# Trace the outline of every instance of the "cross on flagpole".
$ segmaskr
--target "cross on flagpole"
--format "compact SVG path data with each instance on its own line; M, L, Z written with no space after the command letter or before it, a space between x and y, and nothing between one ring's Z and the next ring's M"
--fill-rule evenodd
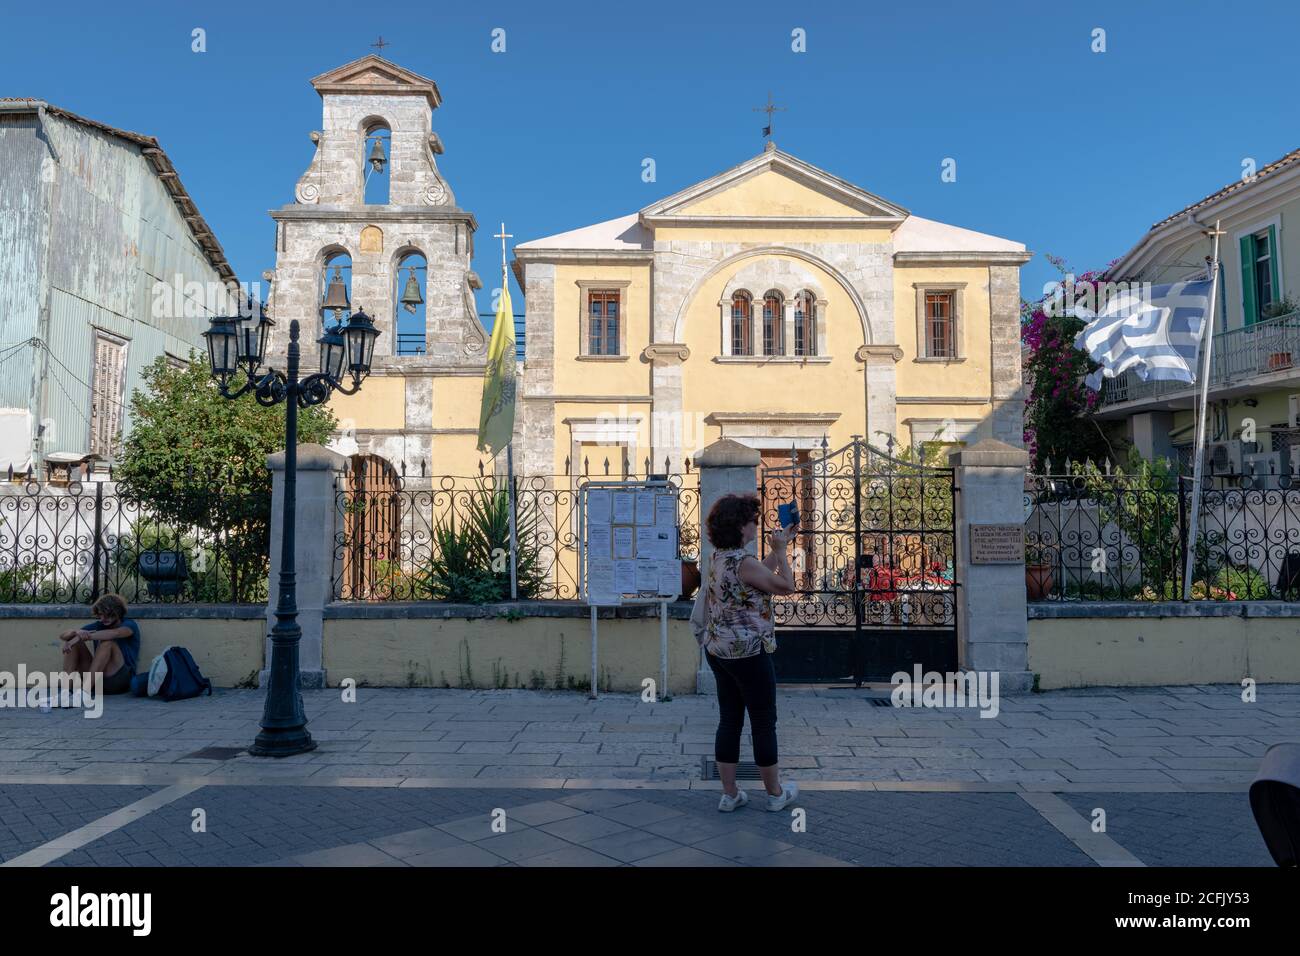
M388 42L380 35L376 43L370 45L378 49L381 56L382 56L383 48L392 44Z
M492 237L501 239L502 259L503 288L507 273L507 264L506 239L513 238L513 234L506 233L504 222L501 222L501 232Z
M509 521L510 569L511 599L518 600L518 584L517 561L518 547L516 517L516 501L513 462L513 440L506 443L507 459L507 478ZM506 232L504 222L501 222L500 232L492 237L501 239L502 261L502 289L504 295L508 288L506 240L514 235ZM513 315L502 315L502 321L513 322Z
M1192 580L1195 569L1195 558L1203 475L1203 462L1206 439L1206 419L1214 328L1220 236L1226 234L1220 228L1220 221L1216 220L1213 227L1203 230L1203 234L1212 239L1212 254L1206 258L1211 285L1207 311L1203 325L1202 340L1202 362L1200 400L1193 463L1193 484L1188 534L1186 542L1186 554L1182 595L1184 601L1190 600Z
M773 113L780 111L787 111L787 108L775 106L771 92L769 91L767 104L763 107L753 108L753 111L759 112L763 112L767 114L767 125L764 129L763 133L764 137L770 139L773 131Z

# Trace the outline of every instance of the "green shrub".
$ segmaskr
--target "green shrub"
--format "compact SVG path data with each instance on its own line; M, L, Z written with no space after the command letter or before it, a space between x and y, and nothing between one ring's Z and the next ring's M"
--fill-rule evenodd
M31 603L44 600L48 597L51 584L49 579L54 570L54 564L47 562L37 562L33 561L0 570L0 603Z

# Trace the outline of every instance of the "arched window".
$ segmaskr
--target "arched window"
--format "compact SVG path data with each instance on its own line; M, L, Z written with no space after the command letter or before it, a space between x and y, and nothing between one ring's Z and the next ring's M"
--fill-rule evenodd
M781 294L776 291L768 291L764 297L763 304L763 349L762 354L766 356L779 355L784 353L783 330L783 300Z
M323 309L329 306L327 310L320 313L322 328L344 322L350 315L352 306L351 273L352 261L350 255L345 251L336 250L327 253L324 258L320 278L319 306Z
M731 355L753 355L752 320L752 299L747 292L739 291L732 296L731 325Z
M417 251L411 251L402 255L397 263L393 292L394 312L393 326L396 330L395 355L425 355L426 347L425 302L427 289L426 278L427 263L423 254Z
M387 125L381 122L376 122L367 127L363 139L363 153L362 157L364 182L364 202L368 205L386 205L390 203L391 163L392 158L391 145L391 131Z
M813 356L817 354L816 328L816 299L812 292L803 289L795 298L794 311L794 320L795 356Z

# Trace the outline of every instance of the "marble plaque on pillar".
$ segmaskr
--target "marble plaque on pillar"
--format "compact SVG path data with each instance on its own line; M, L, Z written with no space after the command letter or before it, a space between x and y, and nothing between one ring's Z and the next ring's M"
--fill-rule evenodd
M1022 564L1024 560L1024 526L1017 524L973 524L969 526L970 560L972 565L993 564Z

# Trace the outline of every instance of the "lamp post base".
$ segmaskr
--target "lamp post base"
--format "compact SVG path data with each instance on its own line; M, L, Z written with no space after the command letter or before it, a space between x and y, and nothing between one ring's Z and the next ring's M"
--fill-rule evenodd
M317 744L305 727L278 730L262 729L248 753L254 756L279 758L309 752L317 748Z

